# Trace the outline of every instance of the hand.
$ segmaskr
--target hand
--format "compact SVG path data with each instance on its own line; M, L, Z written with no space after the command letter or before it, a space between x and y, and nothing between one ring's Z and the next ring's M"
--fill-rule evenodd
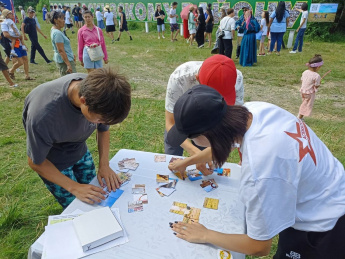
M296 32L298 32L300 28L298 28L297 27Z
M108 60L104 60L104 63L107 64L108 64Z
M96 202L98 203L105 199L104 195L106 195L106 192L104 191L99 187L89 184L78 184L78 185L71 193L77 197L78 199L82 201L90 204L94 204Z
M42 36L46 39L47 39L47 36L45 35Z
M179 161L174 161L168 165L168 168L173 171L181 172L182 173L186 171L186 166L183 165L184 161L182 160L177 160Z
M103 177L104 181L105 179L106 185L109 191L112 190L114 191L121 186L121 182L119 178L115 172L107 165L108 166L100 166L97 176L97 178L99 182L99 184L103 187L105 186L102 180Z
M24 36L24 40L27 41L28 39L25 34Z
M196 169L200 171L202 174L206 176L212 174L213 172L213 164L211 160L209 163L208 161L209 168L206 167L206 163L202 163L196 164Z
M206 239L208 231L206 227L199 223L192 221L190 224L186 223L180 222L173 224L172 225L172 230L176 232L176 236L189 242L194 243L206 243Z
M67 69L66 72L68 73L72 73L72 69L71 65L67 65Z

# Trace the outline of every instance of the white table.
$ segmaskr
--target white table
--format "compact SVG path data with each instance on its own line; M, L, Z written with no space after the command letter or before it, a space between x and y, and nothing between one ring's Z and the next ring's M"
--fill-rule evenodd
M231 177L229 178L213 174L202 179L214 178L220 187L207 194L200 186L201 180L191 182L188 178L184 181L179 180L176 186L176 191L168 197L160 197L156 191L156 174L168 174L172 177L176 178L168 168L168 164L172 156L167 154L165 162L154 162L154 153L122 149L110 161L110 165L113 170L118 170L117 162L125 158L135 158L139 165L136 171L131 171L132 177L131 182L121 188L125 191L113 206L120 209L121 219L128 234L130 241L126 244L86 257L90 258L118 258L122 259L131 258L156 259L169 258L216 258L217 247L207 244L192 244L180 239L175 236L169 226L169 222L181 221L184 216L168 212L174 201L185 203L192 207L200 208L201 212L199 222L211 229L227 233L245 233L244 207L240 201L238 193L240 174L240 165L229 163L224 164L224 168L231 168ZM128 213L128 201L132 201L131 186L135 184L145 184L149 203L144 205L144 212ZM79 209L85 212L95 209L97 205L90 205L75 199L61 214L67 214ZM41 236L30 248L27 258L41 258L42 249ZM219 205L218 210L203 208L204 197L219 198ZM245 255L233 252L233 259L244 259ZM96 178L90 183L99 186ZM187 169L196 168L192 166Z

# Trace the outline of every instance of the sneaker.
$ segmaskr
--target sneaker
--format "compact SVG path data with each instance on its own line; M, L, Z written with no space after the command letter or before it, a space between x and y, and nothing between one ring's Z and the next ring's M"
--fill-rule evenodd
M12 51L10 52L12 56L17 57L18 56L14 50L10 50Z
M39 64L34 61L30 61L31 64L34 64L36 65Z
M158 36L158 39L160 39L160 36Z
M130 40L133 40L132 36L130 36Z
M296 54L297 52L293 50L288 53L292 54Z
M72 31L72 35L73 34L76 32Z
M53 61L52 60L48 60L47 63L48 64L52 63Z
M187 44L189 43L189 39L186 40Z
M116 41L120 41L120 38L117 38Z
M28 50L26 46L22 45L22 49L26 51Z
M162 35L162 38L165 39L164 35Z
M203 48L204 46L204 44L203 44L199 46L197 47L199 48Z

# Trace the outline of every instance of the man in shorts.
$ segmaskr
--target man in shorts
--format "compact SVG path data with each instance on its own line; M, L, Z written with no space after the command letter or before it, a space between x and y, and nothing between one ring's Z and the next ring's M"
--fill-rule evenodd
M172 42L177 41L177 36L180 30L178 25L177 22L178 15L176 13L176 9L178 4L177 2L173 2L172 7L170 10L169 14L170 22L171 36L171 40ZM176 30L175 36L174 38L174 33Z
M64 209L77 197L81 201L91 204L100 202L106 193L102 188L115 191L120 185L120 180L114 171L109 166L109 143L110 139L109 126L123 121L128 115L131 104L131 87L127 80L124 76L109 68L100 68L89 74L77 73L70 74L38 86L26 97L23 112L23 123L27 136L27 153L29 166L38 173L48 189ZM95 165L85 142L97 128L96 138L98 143L99 165L97 177L101 188L89 184L96 175Z
M123 8L124 7L120 6L119 5L118 10L120 17L120 25L118 37L116 41L120 41L121 33L124 31L126 31L130 38L130 40L133 40L131 35L129 31L128 32L128 27L125 13L123 12Z

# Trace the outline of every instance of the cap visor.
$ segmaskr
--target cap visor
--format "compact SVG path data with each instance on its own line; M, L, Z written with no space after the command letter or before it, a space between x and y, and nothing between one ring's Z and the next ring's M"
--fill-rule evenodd
M175 124L170 130L167 135L167 140L168 144L174 147L177 147L181 145L188 137L187 135L180 133L177 129Z

